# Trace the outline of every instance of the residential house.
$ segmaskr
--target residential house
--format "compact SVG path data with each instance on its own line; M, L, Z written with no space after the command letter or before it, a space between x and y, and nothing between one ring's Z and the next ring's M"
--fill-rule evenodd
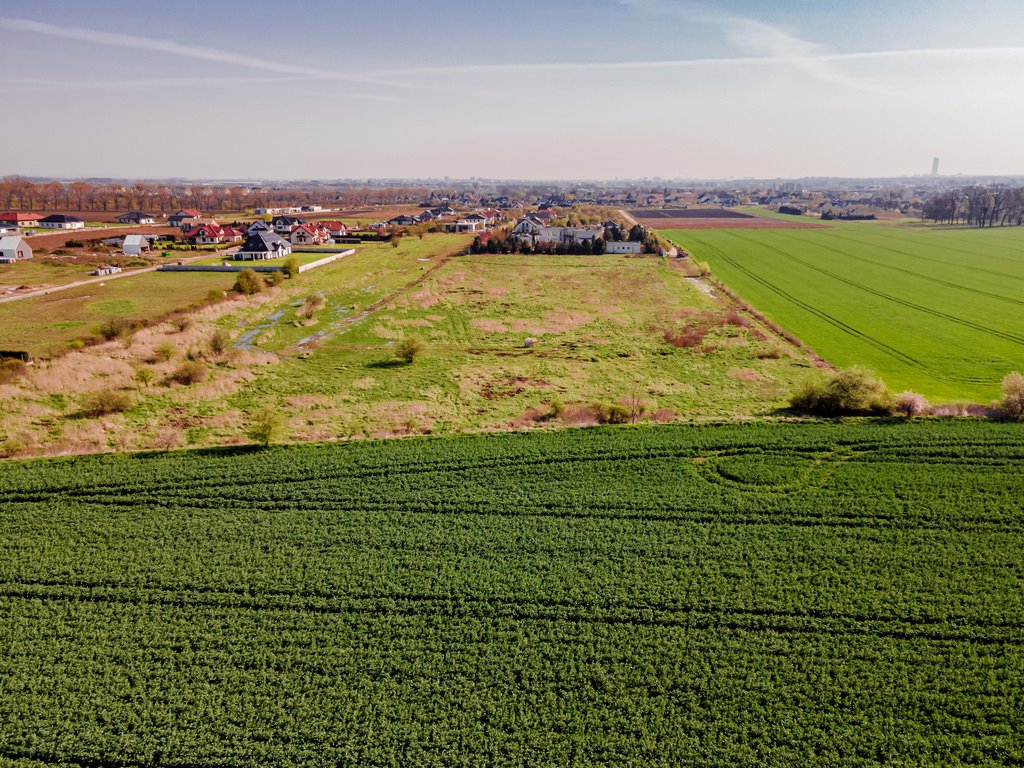
M540 244L569 245L579 244L585 241L603 238L604 232L603 226L589 226L587 227L543 227L536 233L536 243Z
M274 232L280 235L288 235L294 227L305 223L305 220L291 215L279 215L274 217L272 223Z
M13 263L19 261L31 259L33 256L33 251L25 239L19 236L5 236L0 239L0 263Z
M537 234L543 225L538 219L529 216L520 219L516 224L512 231L512 235L529 236L533 236Z
M241 232L230 227L223 227L215 223L213 224L203 224L185 233L184 237L198 245L222 244L241 241L243 236Z
M418 223L417 217L407 214L403 214L389 219L387 223L391 226L400 227L412 226Z
M117 222L123 224L129 224L142 225L155 223L155 215L139 211L134 211L125 213L117 217Z
M0 226L27 227L33 227L38 226L40 219L42 218L40 214L25 212L5 212L0 215Z
M106 276L116 274L122 272L122 268L117 266L109 265L102 265L93 270L90 274L98 276Z
M142 235L136 234L130 234L125 237L122 246L122 250L125 255L134 256L138 256L151 250L151 245L149 239Z
M306 223L295 226L289 235L289 241L294 245L319 245L329 242L331 238L330 234L327 228L318 223Z
M261 260L285 257L291 253L291 244L274 233L266 232L258 232L247 237L245 242L232 258L243 260Z
M274 232L273 227L268 223L262 220L257 220L250 224L246 231L247 236L261 232Z
M330 239L334 239L338 238L347 237L349 233L349 229L342 221L321 221L316 223L327 229L328 235Z
M304 205L300 207L302 212L319 212L323 210L322 206L316 205Z
M169 217L167 222L168 226L177 227L185 231L194 227L197 219L201 219L201 213L196 209L190 209L181 210Z
M77 217L65 214L54 214L43 218L38 221L39 228L58 229L85 229L85 222L81 219Z
M487 221L483 216L476 214L472 214L453 222L445 223L445 231L459 233L474 233L482 231L486 228Z

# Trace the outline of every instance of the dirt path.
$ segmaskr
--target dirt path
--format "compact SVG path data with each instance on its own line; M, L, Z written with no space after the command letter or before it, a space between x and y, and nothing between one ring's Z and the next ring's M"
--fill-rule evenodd
M624 209L620 209L619 212L623 217L630 225L634 226L640 223Z
M297 344L282 351L282 355L308 350L314 348L332 336L363 320L376 311L385 306L403 294L415 288L425 282L427 278L447 264L449 260L462 251L457 251L440 257L436 263L413 280L395 289L369 305L359 313L342 319L336 323L329 333Z

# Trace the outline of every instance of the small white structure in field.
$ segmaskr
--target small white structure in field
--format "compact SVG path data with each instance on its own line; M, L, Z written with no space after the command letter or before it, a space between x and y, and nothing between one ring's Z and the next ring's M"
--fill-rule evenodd
M642 254L642 243L637 241L607 241L605 244L605 252L608 254Z
M116 274L122 271L121 267L110 265L104 265L96 268L91 274L99 276L104 276Z
M5 236L0 239L0 263L13 263L19 261L32 259L33 255L32 249L25 240L25 239L19 236Z
M125 237L122 250L125 255L136 256L149 252L151 248L149 240L142 235L132 234Z

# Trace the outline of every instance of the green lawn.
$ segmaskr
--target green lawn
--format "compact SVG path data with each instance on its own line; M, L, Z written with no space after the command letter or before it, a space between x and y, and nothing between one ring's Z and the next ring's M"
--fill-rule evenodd
M0 304L0 348L26 350L35 356L46 356L64 350L72 340L93 336L101 322L112 316L122 316L134 321L150 319L204 301L211 290L229 290L233 284L236 275L217 273L169 273L151 272L136 276L117 279L56 292L50 295Z
M989 401L999 395L999 382L1006 373L1024 366L1024 229L954 230L895 227L871 223L846 223L819 230L681 230L662 232L702 261L708 262L717 278L837 366L860 364L876 369L894 390L913 389L936 399Z
M9 766L458 766L1010 766L1024 763L1020 730L1024 699L1024 443L1021 426L965 421L872 425L864 423L635 428L100 457L0 463L0 761Z

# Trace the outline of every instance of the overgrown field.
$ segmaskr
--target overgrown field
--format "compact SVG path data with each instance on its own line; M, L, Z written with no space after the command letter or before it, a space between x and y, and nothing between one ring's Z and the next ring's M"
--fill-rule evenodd
M0 464L0 760L9 765L170 766L459 766L482 765L580 766L1009 765L1024 762L1024 484L1022 427L972 422L626 428L152 455L122 455Z
M994 230L915 229L872 224L840 224L821 230L699 231L675 230L663 233L710 265L715 275L741 296L837 366L860 364L875 368L895 390L912 389L937 399L987 402L998 396L1001 377L1012 370L1019 370L1024 360L1024 230L1017 228Z
M166 322L34 367L25 377L0 389L9 411L0 429L0 453L11 456L246 443L253 415L269 407L281 417L280 442L593 424L599 421L667 421L771 414L812 366L811 359L690 277L679 261L653 257L456 255L473 236L429 235L422 240L407 236L396 249L388 243L360 246L356 253L248 299L237 297L191 314L184 324ZM24 317L11 318L20 338L64 338L94 332L109 313L128 317L146 303L126 293L133 284L172 285L179 278L226 287L236 278L230 274L156 273L92 288L86 305L41 319L37 300L24 301ZM130 401L124 412L92 417L83 403L110 390ZM172 378L186 362L202 365L206 379L183 387ZM421 341L424 351L408 364L396 357L398 343L411 337ZM97 292L118 291L120 302L98 297ZM218 334L229 343L212 350L211 341Z

